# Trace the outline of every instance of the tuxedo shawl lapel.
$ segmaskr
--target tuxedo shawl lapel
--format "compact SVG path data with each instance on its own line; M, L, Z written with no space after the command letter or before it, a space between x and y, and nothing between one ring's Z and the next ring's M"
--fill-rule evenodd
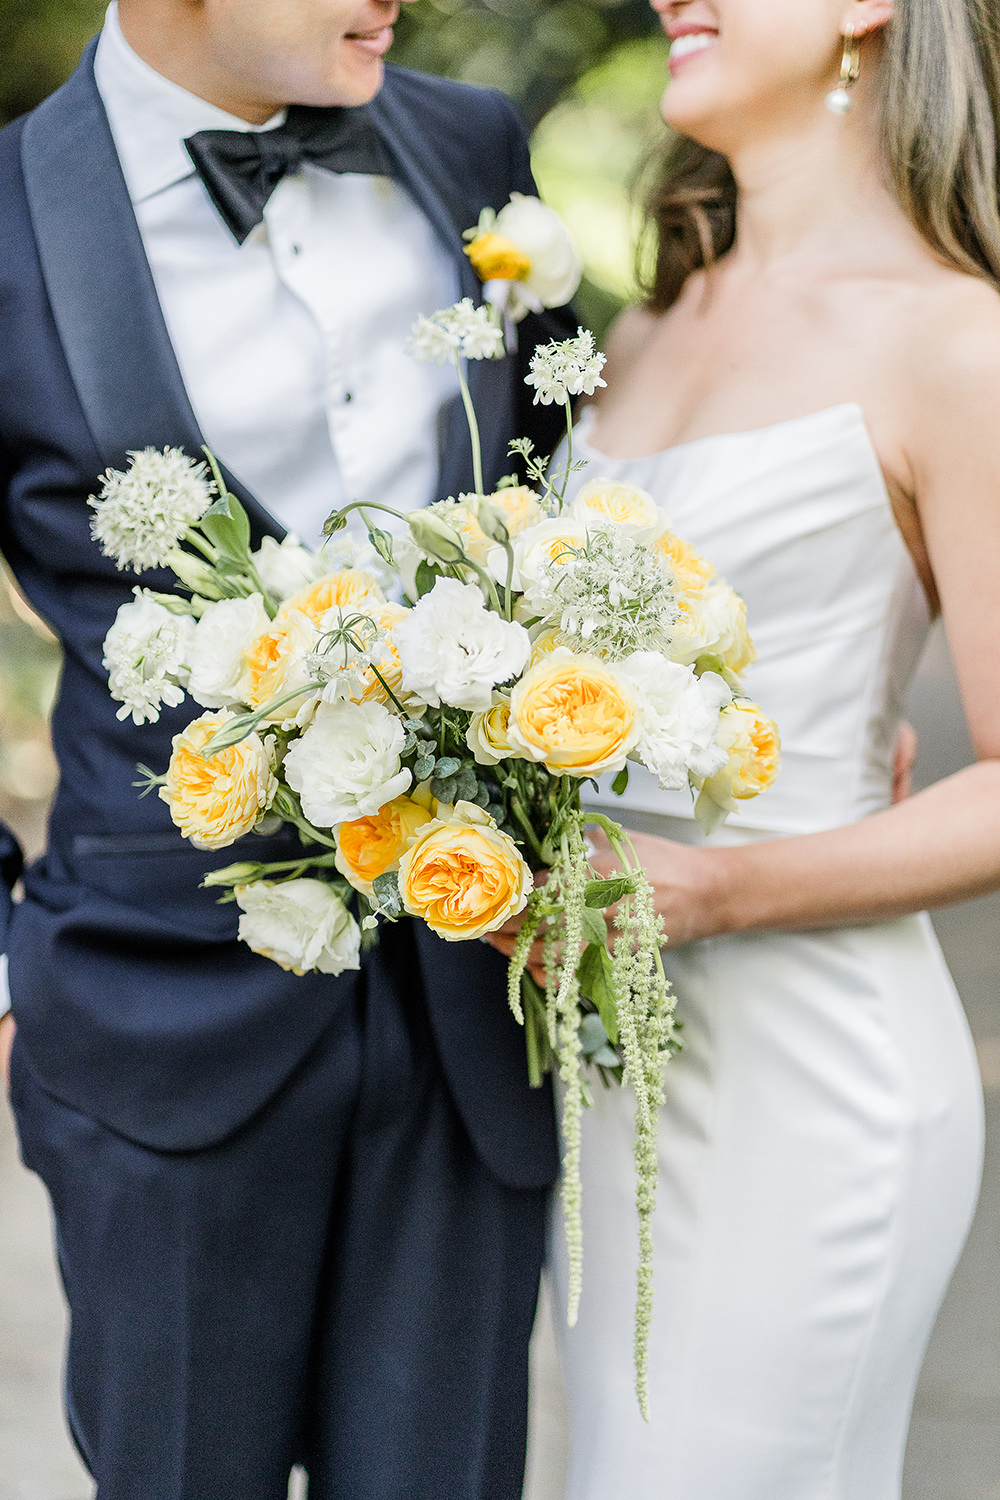
M171 445L198 456L204 442L169 336L107 118L94 78L96 39L90 43L71 79L27 119L22 138L22 167L39 257L53 315L75 388L103 466L122 467L130 450ZM232 475L226 474L227 483L246 505L257 534L284 535L283 528Z
M409 192L456 263L461 295L479 303L482 299L482 285L466 254L462 233L477 221L481 204L463 191L441 164L423 121L408 111L393 90L391 69L383 89L368 108L395 168L397 181ZM508 360L469 361L468 382L480 424L485 476L502 474L514 416L510 369ZM442 495L454 495L474 489L471 450L466 419L461 402L457 398L447 409L442 435L442 451L439 491Z

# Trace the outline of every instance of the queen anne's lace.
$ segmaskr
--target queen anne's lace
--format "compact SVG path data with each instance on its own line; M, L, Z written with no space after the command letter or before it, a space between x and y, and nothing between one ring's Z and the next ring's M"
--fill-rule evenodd
M473 360L500 358L504 351L504 334L493 309L488 306L476 307L470 298L465 298L453 306L418 319L412 330L408 352L422 362L444 365L459 356Z
M148 591L136 589L134 602L121 608L104 642L104 665L109 674L109 686L112 697L122 704L117 716L120 720L131 716L136 725L157 721L162 705L177 706L183 701L194 623L190 616L171 612L152 598Z
M105 554L115 559L119 570L129 566L138 572L166 564L169 555L193 525L202 519L212 502L214 487L208 478L205 464L196 464L179 449L169 447L161 451L152 448L129 454L131 462L127 471L108 470L102 477L100 494L87 502L96 510L90 528Z
M533 601L545 595L564 635L583 644L587 650L612 661L619 661L639 650L665 650L669 647L671 627L678 615L676 593L667 574L647 547L619 529L603 528L588 532L586 544L567 561L564 556L544 568L541 588L534 589Z
M606 362L605 355L596 351L593 334L580 328L576 339L540 346L533 356L525 383L535 389L535 404L561 403L584 394L593 395L598 387L603 387L607 384L600 376Z

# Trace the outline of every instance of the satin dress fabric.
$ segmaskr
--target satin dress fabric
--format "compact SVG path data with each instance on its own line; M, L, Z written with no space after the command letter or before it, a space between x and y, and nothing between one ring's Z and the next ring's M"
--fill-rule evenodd
M909 1414L925 1347L975 1210L982 1161L982 1094L969 1027L926 916L846 929L740 935L664 950L684 1027L685 1051L668 1066L661 1129L649 1425L641 1419L633 1389L632 1328L636 1242L631 1096L599 1088L584 1121L584 1290L578 1325L564 1328L566 1277L558 1209L553 1227L553 1276L571 1423L569 1500L898 1500ZM859 406L846 405L766 429L703 439L640 460L610 460L590 446L585 418L576 451L589 461L572 486L603 476L640 485L666 509L677 532L702 551L746 600L759 659L746 675L747 687L780 724L785 754L778 782L712 839L734 844L830 828L865 816L890 803L895 732L929 623L926 599L893 518L884 480ZM644 772L633 776L624 804L606 793L601 804L633 828L702 844L688 795L662 793Z

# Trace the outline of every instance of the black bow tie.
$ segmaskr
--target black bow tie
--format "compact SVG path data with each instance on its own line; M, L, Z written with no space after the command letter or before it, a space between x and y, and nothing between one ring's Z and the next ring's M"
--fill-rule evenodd
M281 179L307 161L332 171L390 176L391 168L383 146L366 112L358 108L323 109L292 105L284 125L267 131L206 130L185 139L185 146L217 210L240 245L262 220L267 202Z

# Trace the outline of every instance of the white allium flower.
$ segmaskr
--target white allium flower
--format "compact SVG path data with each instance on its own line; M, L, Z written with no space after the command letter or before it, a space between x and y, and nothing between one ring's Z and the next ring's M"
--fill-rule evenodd
M664 791L687 788L689 777L711 777L725 765L728 755L716 744L721 710L732 701L732 692L721 676L708 672L697 678L692 669L668 660L656 652L638 652L616 666L616 671L632 688L641 711L641 734L632 756L653 773Z
M580 328L576 339L541 346L535 351L525 383L535 389L535 404L563 403L582 394L593 395L596 389L607 384L600 376L606 361L605 354L596 351L593 334Z
M407 350L414 357L424 362L442 365L460 356L472 360L499 358L504 354L504 334L494 309L488 305L476 307L471 298L465 298L452 306L428 316L420 316L413 326Z
M490 707L494 687L521 674L530 654L530 638L522 625L505 621L487 609L478 586L441 577L395 630L394 637L401 663L403 689L416 700L434 707L444 704L478 713Z
M108 672L111 696L123 705L116 716L121 720L131 716L135 725L158 721L161 705L176 706L183 701L191 643L195 627L194 621L188 614L176 614L159 603L146 590L135 589L133 601L121 607L104 643L104 666Z
M290 747L285 756L284 771L288 785L300 795L304 814L316 827L327 828L377 813L381 807L403 793L411 786L411 774L399 763L406 735L399 720L378 701L320 703L310 726Z
M293 533L288 533L280 543L271 537L265 537L260 547L252 556L259 579L266 590L281 600L287 599L319 578L325 571L333 571L320 561L317 555L304 546Z
M331 887L316 879L302 878L278 883L264 881L235 889L236 899L243 913L239 925L239 938L255 952L300 975L312 971L335 975L360 968L360 929L341 899Z
M247 598L223 600L209 605L195 626L190 656L189 694L202 706L210 709L233 706L244 702L244 652L270 624L260 593L255 593Z
M189 528L199 521L212 503L214 488L204 464L194 462L178 449L167 447L163 451L150 448L129 454L131 462L127 471L108 470L102 477L100 494L87 502L96 511L91 523L92 534L107 555L115 559L119 569L130 567L137 571L163 566L170 551L182 540Z

